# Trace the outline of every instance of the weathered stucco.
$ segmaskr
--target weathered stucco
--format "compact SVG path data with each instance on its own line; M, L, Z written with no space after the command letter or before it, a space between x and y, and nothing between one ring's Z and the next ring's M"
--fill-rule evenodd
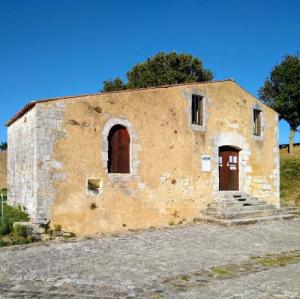
M7 151L0 151L0 189L6 189L7 187Z
M185 85L75 97L40 103L9 127L9 143L14 143L15 138L29 133L18 126L24 117L35 113L35 135L36 153L30 163L36 166L36 176L30 176L31 186L36 184L36 189L32 201L36 200L36 219L41 222L50 219L52 224L61 224L63 229L72 231L78 234L88 234L168 225L185 219L190 220L197 216L218 193L218 146L229 145L240 148L240 190L265 199L270 203L279 204L279 163L278 140L278 116L274 111L262 104L232 81L217 82ZM131 139L130 158L131 174L107 174L107 136L110 129L115 123L126 126ZM201 128L191 124L190 118L191 94L196 93L204 96L205 110L205 121ZM263 134L261 138L253 138L253 107L258 104L263 114ZM87 191L87 183L88 179L99 179L101 191L97 195ZM211 159L211 172L203 172L201 166L201 155L209 155ZM21 153L17 151L13 154L15 163L9 167L15 168ZM18 192L10 192L11 202L18 202ZM10 178L10 185L15 191L15 185ZM96 204L96 208L90 209L91 203ZM17 175L23 177L28 173L24 172Z

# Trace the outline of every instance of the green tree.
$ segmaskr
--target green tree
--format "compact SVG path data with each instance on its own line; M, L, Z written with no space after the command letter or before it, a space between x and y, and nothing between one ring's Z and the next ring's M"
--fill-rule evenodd
M106 80L103 82L104 88L103 86L103 91L108 91L106 92L112 91L116 91L123 90L127 89L127 87L125 83L118 77L116 79L112 80Z
M143 62L136 65L127 73L128 82L126 84L118 78L112 80L104 81L104 86L103 91L109 91L126 89L158 86L183 83L207 81L214 79L211 71L204 68L201 60L189 54L178 54L174 52L168 53L161 52Z
M7 143L6 142L2 142L1 144L0 142L0 151L4 151L7 150Z
M260 98L268 105L278 112L280 116L280 119L284 119L289 123L290 127L289 148L289 152L293 153L294 136L300 124L300 62L299 55L286 55L280 64L276 65L271 72L270 77L265 82L263 86L259 91Z

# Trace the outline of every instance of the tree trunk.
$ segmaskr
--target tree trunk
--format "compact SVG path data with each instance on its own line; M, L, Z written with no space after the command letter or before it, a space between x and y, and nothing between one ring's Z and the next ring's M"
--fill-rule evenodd
M293 154L294 148L293 149L294 144L294 140L295 130L294 128L290 127L290 131L289 142L289 154Z

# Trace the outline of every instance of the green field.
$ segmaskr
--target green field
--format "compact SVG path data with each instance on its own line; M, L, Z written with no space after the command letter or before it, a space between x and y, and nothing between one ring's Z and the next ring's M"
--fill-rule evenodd
M281 161L280 165L281 175L280 173L281 183L281 198L282 202L290 201L294 202L298 205L300 205L300 147L295 147L294 151L295 151L293 155L289 155L287 152L287 149L281 149L280 152Z

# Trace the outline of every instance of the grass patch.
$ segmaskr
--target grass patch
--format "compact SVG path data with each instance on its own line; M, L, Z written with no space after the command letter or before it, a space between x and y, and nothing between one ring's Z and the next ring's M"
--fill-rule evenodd
M31 236L27 236L27 234L24 227L18 225L13 231L13 222L19 222L28 221L29 219L28 215L22 211L18 208L10 207L5 202L3 211L4 219L0 218L0 247L11 245L17 245L24 244L32 242Z
M259 257L255 257L251 259L253 260L258 264L265 267L272 267L285 266L289 264L298 263L300 262L300 255L296 256L298 255L294 256L293 255L291 256L279 256L271 257L273 256L267 257L269 256Z
M293 155L290 155L287 153L287 149L280 149L280 156L281 160L280 165L280 170L281 192L281 198L282 202L286 202L291 201L300 206L300 186L299 182L300 178L300 147L295 147Z
M215 267L210 270L212 274L213 273L216 276L230 276L234 273L231 270L225 267Z
M6 235L12 232L13 227L13 223L16 222L28 221L29 219L28 215L24 212L19 209L20 208L15 208L10 206L8 206L5 202L3 210L4 219L0 219L0 236ZM1 208L0 211L1 213Z
M190 276L188 275L182 275L181 278L181 280L185 281L189 281L190 280Z

